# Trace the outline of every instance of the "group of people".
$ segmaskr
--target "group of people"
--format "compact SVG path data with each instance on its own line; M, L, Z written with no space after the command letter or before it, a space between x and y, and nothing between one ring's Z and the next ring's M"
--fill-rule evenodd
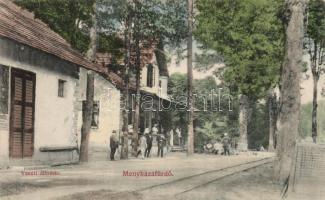
M227 133L224 133L222 138L221 141L216 142L213 144L209 143L205 145L205 151L210 153L226 155L230 155L231 140L230 139Z
M164 153L164 147L166 144L166 139L164 135L162 134L158 134L158 129L156 123L150 132L150 128L146 128L144 132L145 133L140 134L139 145L137 156L137 158L140 154L142 159L143 159L146 157L150 157L150 153L152 148L153 141L153 137L154 135L157 136L157 140L158 152L157 151L158 157L163 157Z
M166 139L164 135L163 134L159 134L158 131L157 125L156 123L151 130L151 132L149 128L145 128L144 132L140 132L139 137L140 135L138 142L138 148L137 152L136 157L140 156L143 160L146 157L150 157L151 150L152 148L154 135L157 139L158 153L157 152L158 157L163 157L164 153L164 148L166 144ZM119 145L119 141L115 131L114 129L113 133L110 138L110 158L113 162L114 156Z

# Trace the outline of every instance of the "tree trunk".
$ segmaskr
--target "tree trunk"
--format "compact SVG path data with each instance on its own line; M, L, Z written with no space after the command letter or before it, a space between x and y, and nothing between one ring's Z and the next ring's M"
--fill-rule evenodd
M79 161L82 162L88 162L88 156L89 136L91 127L92 115L93 111L94 93L94 74L90 69L87 73L87 79L86 96L86 100L83 106L83 122L81 132L81 139L80 152ZM93 8L92 22L93 24L90 30L90 45L86 55L87 55L87 60L88 58L91 62L95 62L96 49L97 33L96 28L97 30L96 14L95 16L96 8L96 3L94 3Z
M81 139L80 152L79 161L82 162L88 162L88 155L89 137L91 126L93 108L94 88L94 74L90 69L87 73L87 83L86 96L86 100L83 105L83 122L81 130Z
M276 129L276 112L277 108L276 103L276 94L272 92L271 92L268 99L269 113L269 139L268 150L269 152L273 152L274 150L274 137Z
M275 180L282 184L283 184L288 180L293 162L297 136L298 137L300 113L300 77L303 52L304 22L304 16L308 0L287 0L286 3L287 25L286 30L286 47L281 79L281 98L279 114L279 129L277 141L277 158L275 168Z
M141 10L141 3L138 1L134 1L135 11L135 16L134 21L135 19L134 26L134 33L133 35L135 43L136 57L135 61L136 81L136 95L134 107L134 113L133 130L134 130L132 138L133 150L133 154L136 155L137 153L139 143L138 141L139 129L140 109L140 85L141 65L141 51L140 46L141 36L140 23L138 18L137 15L140 15L139 10Z
M140 57L141 57L139 36L136 36L135 42L136 48L136 91L136 95L134 109L134 117L133 130L134 130L132 139L133 141L133 151L134 155L136 155L138 147L138 143L139 127L140 109L140 80L141 66L141 62Z
M160 75L163 76L168 76L167 61L164 49L164 43L163 38L159 38L159 39L156 50L155 49L155 54Z
M128 83L127 78L128 80L128 76L125 76L125 88L123 90L123 97L122 97L125 104L122 113L123 120L122 135L121 153L121 159L128 159L128 122L128 104L129 106L128 95L129 91L128 90L128 86L126 86ZM127 70L126 68L125 72Z
M238 150L241 151L247 151L248 149L248 126L250 121L251 115L251 107L249 98L245 95L240 95L240 103L239 110L240 108L239 117L239 131L240 133L238 145Z
M188 28L187 49L187 71L188 91L188 100L187 98L188 104L188 144L187 155L192 155L194 152L194 137L193 116L194 112L193 105L193 68L192 64L193 50L192 40L193 24L193 0L188 0Z
M123 133L121 152L121 159L128 159L128 132L129 132L128 128L129 118L128 120L129 104L129 75L130 61L131 47L130 43L131 37L130 31L131 21L130 14L129 12L125 22L125 30L124 37L125 47L124 74L124 86L122 96L124 103L125 103L124 108L122 112L123 122L122 135Z
M318 49L317 44L318 43L314 42L314 55L310 54L311 58L311 69L313 77L313 99L312 118L312 134L313 142L316 143L318 133L317 132L317 116L318 98L317 100L318 92L318 86L319 74L317 58L317 53Z
M313 100L312 117L312 134L313 142L316 143L318 133L317 135L317 111L318 103L317 99L318 91L318 77L314 75L313 76Z

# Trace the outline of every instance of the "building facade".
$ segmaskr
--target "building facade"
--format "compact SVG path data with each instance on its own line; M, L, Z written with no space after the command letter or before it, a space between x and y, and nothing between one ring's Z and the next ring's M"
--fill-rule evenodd
M116 84L113 84L108 78L98 74L95 74L94 93L94 108L92 118L92 124L90 133L89 144L89 156L90 160L106 160L109 152L109 140L113 130L117 131L120 135L121 131L121 113L120 104L121 94L121 90L117 88ZM78 111L78 124L77 126L78 144L80 144L81 137L82 117L82 102L84 102L86 98L86 88L87 70L83 69L80 69L79 86L78 91L77 100L80 104Z
M86 92L85 81L86 71L91 70L96 72L96 81L97 85L95 99L97 103L97 108L93 115L95 120L93 125L92 136L103 130L108 133L112 129L119 128L119 111L113 106L110 113L100 112L101 108L108 110L108 107L119 103L119 92L109 80L112 78L120 82L120 80L102 69L99 65L90 62L77 52L62 38L41 21L34 18L33 14L22 9L8 0L0 0L0 111L0 163L8 163L19 160L46 163L52 163L73 162L78 160L78 151L80 144L80 131L82 115L82 103ZM101 140L107 142L107 137L101 135L97 137L91 137L91 142L95 143ZM109 119L109 116L114 116L114 119Z

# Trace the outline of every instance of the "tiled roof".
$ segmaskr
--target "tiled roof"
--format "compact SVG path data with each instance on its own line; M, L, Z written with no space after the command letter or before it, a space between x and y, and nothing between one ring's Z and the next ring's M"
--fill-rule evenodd
M140 45L140 51L141 55L140 57L141 61L140 62L140 66L143 67L147 65L148 64L152 64L154 61L154 54L155 44L152 42L145 45L141 44ZM109 53L97 53L96 56L97 63L100 63L106 66L110 64L111 64L112 55ZM136 61L136 49L134 45L132 45L131 52L131 58L130 56L131 65L135 65ZM117 60L117 63L121 65L124 65L124 57ZM121 51L123 51L122 48Z
M24 10L12 2L8 0L0 0L0 36L14 40L18 42L32 47L41 50L45 52L56 56L62 59L78 65L88 69L93 70L98 72L102 72L102 68L98 65L87 60L81 54L76 51L58 34L49 28L46 24L39 20L34 18L33 13Z
M34 14L23 9L18 6L9 0L0 0L0 37L4 37L32 47L78 65L84 68L97 72L108 79L116 85L121 87L123 84L123 80L119 76L112 72L107 71L99 64L90 62L81 54L72 48L68 42L64 40L61 36L52 30L44 23L40 20L34 18Z

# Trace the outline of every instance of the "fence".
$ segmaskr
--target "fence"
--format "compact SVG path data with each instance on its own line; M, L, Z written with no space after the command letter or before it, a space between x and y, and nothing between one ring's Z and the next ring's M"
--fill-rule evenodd
M325 145L315 144L298 144L296 150L295 165L291 174L292 179L290 184L293 192L297 194L306 195L316 196L321 197L325 195Z

